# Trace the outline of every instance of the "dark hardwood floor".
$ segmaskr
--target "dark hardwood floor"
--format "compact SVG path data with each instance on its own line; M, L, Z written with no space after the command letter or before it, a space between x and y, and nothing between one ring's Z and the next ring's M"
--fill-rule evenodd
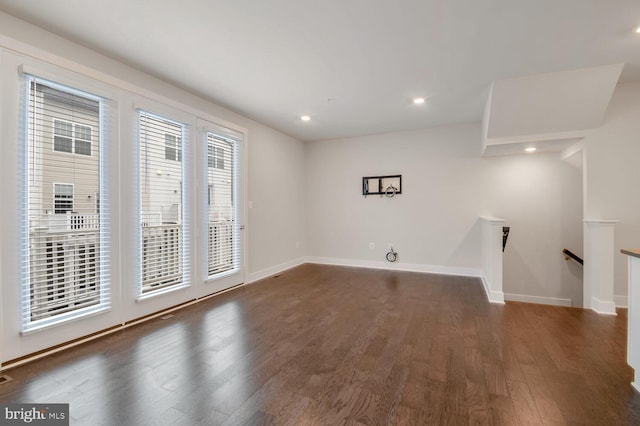
M631 388L632 370L626 363L626 311L614 318L576 309L514 303L489 305L478 279L314 265L304 265L275 277L219 296L180 311L168 320L157 319L7 372L14 380L0 385L0 402L69 402L73 425L155 425L282 424L291 425L338 424L480 424L513 425L575 424L611 425L640 424L640 395Z

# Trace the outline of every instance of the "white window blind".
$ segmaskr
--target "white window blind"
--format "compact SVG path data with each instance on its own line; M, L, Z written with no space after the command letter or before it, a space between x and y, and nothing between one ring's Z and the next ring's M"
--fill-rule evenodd
M21 224L23 273L22 310L24 331L87 315L110 307L109 254L108 189L105 184L104 174L107 112L108 104L104 99L76 89L32 76L25 76L24 135L21 142L24 159L21 169L22 220ZM102 211L98 212L95 197L97 193L102 194Z
M207 240L208 262L208 278L214 278L220 274L238 270L240 261L239 252L240 230L238 222L236 191L237 180L238 148L237 141L225 135L207 132L207 164L208 236Z
M185 249L188 245L187 221L184 214L183 155L187 133L187 125L145 111L139 110L140 191L141 239L140 249L141 277L139 288L139 296L184 285L188 282L187 276L189 260L185 253Z

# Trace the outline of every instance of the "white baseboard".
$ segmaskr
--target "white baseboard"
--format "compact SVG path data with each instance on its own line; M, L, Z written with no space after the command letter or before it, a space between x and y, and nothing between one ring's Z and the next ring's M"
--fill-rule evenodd
M249 284L268 277L279 273L297 266L301 265L305 263L305 257L300 258L296 259L255 272L248 274L246 279L246 283Z
M485 276L483 274L480 278L487 298L489 298L490 291L489 288L489 284Z
M628 296L618 295L614 295L614 302L616 306L616 307L627 308L628 306Z
M489 294L488 298L491 303L503 304L505 303L504 294L503 292L499 291L491 291Z
M591 309L595 311L596 313L606 315L617 315L615 308L616 308L616 304L612 301L603 301L596 298L592 296L591 305Z
M456 267L402 263L393 263L389 262L355 259L346 259L319 257L307 257L305 262L309 263L342 266L356 267L376 269L394 270L410 272L416 272L436 274L460 276L481 277L481 273L479 269L472 268Z
M490 291L490 285L486 277L482 276L481 279L485 293L490 303L504 304L505 300L504 293L501 291Z
M516 294L509 293L505 293L504 296L505 300L510 301L540 304L556 306L570 307L574 306L571 299L555 298L536 296Z

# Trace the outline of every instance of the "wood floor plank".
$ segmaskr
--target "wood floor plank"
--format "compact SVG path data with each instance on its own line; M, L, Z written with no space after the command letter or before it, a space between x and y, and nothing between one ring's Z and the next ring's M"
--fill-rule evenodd
M630 387L633 371L626 363L626 311L613 318L580 309L513 303L489 305L480 281L474 278L306 264L175 312L170 320L153 320L6 372L14 379L0 386L0 402L69 402L72 423L82 425L270 425L437 425L446 424L535 425L555 424L640 425L640 396Z
M529 387L527 383L516 381L507 381L507 386L509 391L509 395L518 417L523 424L538 424L542 423L542 419L539 413Z

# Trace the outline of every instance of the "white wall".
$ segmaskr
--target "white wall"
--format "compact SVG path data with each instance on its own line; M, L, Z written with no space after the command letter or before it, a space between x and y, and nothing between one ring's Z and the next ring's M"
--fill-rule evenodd
M606 114L605 124L585 139L586 155L586 178L585 217L595 219L616 219L621 221L615 228L615 252L614 295L627 296L627 256L620 254L620 248L631 248L640 246L640 198L639 194L640 182L640 83L618 84Z
M171 104L205 112L226 121L245 128L248 132L248 200L254 200L254 208L248 211L248 272L252 273L299 258L304 245L304 231L305 225L303 175L304 143L216 104L91 50L6 14L0 11L0 45L15 49L93 77L100 76L105 82L137 92L146 91L166 98ZM295 248L299 240L301 249ZM268 223L268 230L262 229Z
M562 247L566 246L581 254L582 242L582 177L579 169L559 159L558 154L541 154L487 158L480 158L481 130L479 125L461 125L408 132L308 143L306 152L307 190L308 255L313 259L333 261L348 259L350 263L362 265L383 262L388 243L393 243L402 264L443 272L473 273L481 268L480 245L481 232L478 216L487 214L504 218L512 228L504 262L504 293L550 298L545 302L564 304L568 299L579 305L581 298L581 278L579 268L566 262L561 254ZM392 199L376 196L362 197L361 192L361 176L402 174L403 193ZM374 249L369 248L370 241L376 245Z
M436 265L451 267L481 268L479 255L480 229L476 219L481 212L482 195L480 189L483 185L478 175L482 161L479 157L480 130L475 126L439 127L423 131L368 136L348 139L307 143L306 161L307 169L308 256L321 257L384 261L388 243L392 243L399 254L399 262L411 264ZM402 194L392 198L376 196L362 197L362 176L402 174ZM375 249L369 249L369 242L375 243Z
M490 174L485 190L489 208L495 216L507 219L507 223L511 228L503 260L504 269L503 276L505 299L570 306L582 306L582 266L571 260L565 262L562 249L567 248L583 258L582 211L582 169L560 160L558 154L534 154L504 157L496 157L485 160ZM537 297L521 297L520 295Z
M250 262L250 271L257 279L274 268L279 270L278 265L294 262L302 261L306 244L305 237L306 217L305 212L304 145L295 139L283 136L265 127L255 127L250 135L251 141L249 164L249 220L250 224L248 250Z

